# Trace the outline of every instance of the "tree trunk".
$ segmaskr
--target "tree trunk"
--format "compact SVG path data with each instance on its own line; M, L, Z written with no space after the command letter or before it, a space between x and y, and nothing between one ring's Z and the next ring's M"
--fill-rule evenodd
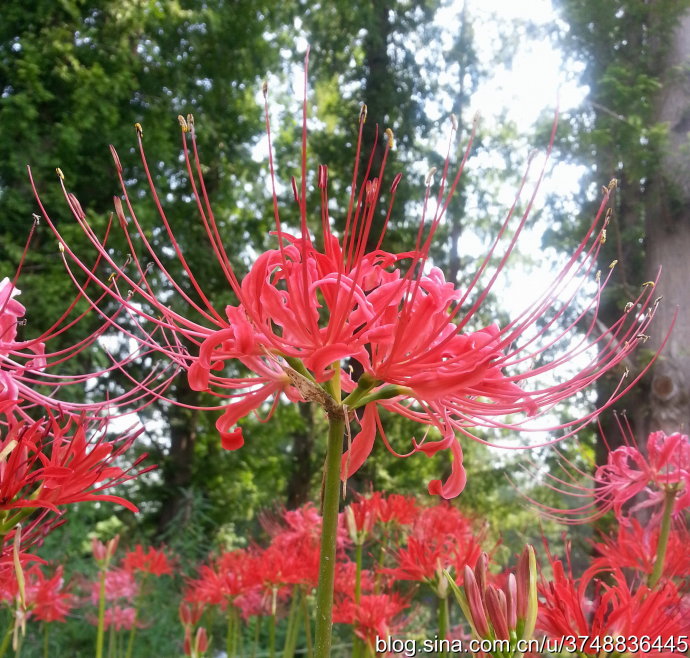
M688 306L688 287L690 283L690 144L688 140L690 127L690 12L685 12L672 34L666 63L664 83L657 104L657 120L668 125L668 142L660 164L650 180L646 206L645 227L646 233L645 240L647 275L650 279L654 277L659 267L663 267L658 293L663 299L657 312L651 344L652 349L658 348L677 314L673 332L661 356L653 368L651 382L650 411L644 432L657 430L689 432L690 415L690 310Z

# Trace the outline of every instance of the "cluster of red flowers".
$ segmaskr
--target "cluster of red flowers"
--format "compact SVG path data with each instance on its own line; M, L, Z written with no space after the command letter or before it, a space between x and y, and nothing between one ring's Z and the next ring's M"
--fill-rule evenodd
M24 317L25 309L15 298L20 292L7 278L0 282L0 510L3 516L0 521L1 557L7 557L12 549L14 539L22 523L17 550L24 550L41 539L58 523L66 505L86 501L111 501L136 512L136 507L124 498L107 493L107 489L124 483L153 467L141 468L145 454L126 467L122 465L123 457L143 430L132 428L120 431L114 439L109 433L108 418L87 414L87 407L96 412L98 405L63 405L35 391L31 386L33 374L47 366L48 355L43 340L17 341L17 327ZM35 419L37 412L43 417Z
M676 640L690 634L687 583L690 576L690 561L687 550L687 511L690 506L690 439L681 433L651 432L644 446L637 445L626 423L620 422L627 444L610 452L606 463L596 468L591 485L581 484L583 471L563 460L564 476L549 475L550 483L562 492L582 498L589 496L592 502L566 511L541 507L545 513L571 523L589 522L608 512L613 512L616 524L610 534L604 534L594 543L595 555L590 565L579 578L561 560L548 555L553 577L542 581L539 589L542 597L538 627L554 639L567 635L589 637L588 644L580 649L580 654L600 655L603 640L619 636L630 640L628 655L669 656L687 652L688 646L676 645ZM647 645L633 648L636 639L649 638Z
M104 629L131 630L136 627L144 627L139 617L143 583L151 576L157 577L172 574L172 563L165 552L151 547L145 552L142 546L138 544L135 548L124 555L121 566L115 566L113 560L118 543L117 538L106 545L94 538L92 546L94 557L99 567L99 579L91 582L89 601L97 609L102 596L105 601ZM95 624L99 623L97 617L90 614L89 619Z

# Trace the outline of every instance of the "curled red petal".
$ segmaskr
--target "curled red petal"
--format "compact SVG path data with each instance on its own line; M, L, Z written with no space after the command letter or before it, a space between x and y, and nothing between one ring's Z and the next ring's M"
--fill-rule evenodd
M243 439L242 429L238 427L231 432L226 432L220 431L221 443L222 447L227 450L236 450L242 447L244 443L244 437Z
M438 495L445 499L455 498L463 491L466 484L466 473L463 464L463 454L459 443L456 438L449 446L453 456L451 474L444 484L441 480L432 480L428 486L428 492L432 495Z
M376 422L377 414L375 404L370 404L365 407L363 416L360 422L361 426L361 430L354 438L350 447L342 456L341 469L341 476L344 481L355 473L362 465L372 450L376 434Z

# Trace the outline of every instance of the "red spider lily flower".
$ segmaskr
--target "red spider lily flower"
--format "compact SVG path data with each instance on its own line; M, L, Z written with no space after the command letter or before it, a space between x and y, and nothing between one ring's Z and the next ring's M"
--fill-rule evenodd
M349 504L344 510L343 517L351 540L354 544L359 545L363 544L373 528L374 523L378 515L379 503L379 497L375 494L368 497L359 497L357 501Z
M104 616L104 629L108 630L112 627L115 631L130 630L134 627L139 628L143 628L144 624L137 619L137 613L136 608L129 606L124 606L117 604L107 607ZM97 625L97 618L88 617L92 624Z
M254 556L244 550L236 550L223 553L210 564L201 566L198 571L198 578L189 580L186 587L185 601L208 605L219 605L224 609L235 601L238 596L245 594L257 586L257 578L254 572Z
M261 520L262 526L271 537L273 545L277 545L286 550L293 550L295 545L307 543L317 545L321 534L322 519L313 503L308 503L294 510L284 510L277 519L269 515L264 515ZM338 532L337 543L338 549L343 549L346 545L348 535L342 526Z
M147 467L137 472L133 472L147 456L138 457L132 466L126 470L115 464L130 447L142 430L128 430L115 440L106 439L107 421L101 419L69 418L61 425L53 416L43 420L30 422L9 417L5 434L0 440L0 510L47 508L57 513L59 506L85 501L108 501L117 503L135 512L138 508L124 498L102 492L111 487L124 483L154 467Z
M636 519L631 519L628 525L620 524L616 536L604 536L593 545L598 554L592 561L591 569L611 571L625 569L630 569L643 574L652 575L657 557L660 530L658 526L644 526ZM690 534L684 525L677 524L670 529L664 560L663 574L668 578L690 576L690 554L687 549L690 544Z
M377 510L378 514L378 522L385 524L390 524L394 523L402 526L406 526L412 524L420 514L420 510L415 499L410 496L406 496L399 494L388 494L390 495L380 497Z
M137 544L134 550L125 554L123 561L123 568L131 572L139 572L156 576L168 575L172 573L172 566L168 557L163 551L151 547L145 552L141 545Z
M51 578L46 578L40 568L36 566L26 572L26 586L27 606L30 616L44 622L51 622L56 621L65 622L67 616L76 603L75 597L64 590L65 585L62 566L58 567Z
M355 543L363 543L373 528L375 522L386 524L396 524L402 526L411 524L417 517L419 513L419 509L414 498L396 494L385 496L379 492L374 492L367 496L359 496L357 500L349 505L345 510L344 514L346 523L351 540Z
M0 412L7 416L16 415L30 421L29 408L50 409L61 415L87 416L92 419L106 414L112 418L123 414L116 412L117 405L125 403L137 404L136 411L153 401L146 389L156 380L160 380L154 388L165 389L174 375L160 379L160 370L157 366L153 368L143 385L136 383L130 390L123 393L110 392L107 403L90 402L76 403L60 400L58 393L63 387L75 387L81 391L95 377L102 376L107 377L110 372L120 369L133 358L131 355L109 367L93 372L70 375L55 372L54 368L94 345L102 336L108 322L87 337L74 344L51 351L46 351L46 345L66 332L83 318L85 312L70 318L81 296L80 292L59 319L42 335L31 340L17 341L17 327L24 323L25 307L14 298L22 292L15 286L35 227L35 223L20 260L20 266L12 282L6 277L0 283Z
M33 618L46 622L56 621L65 622L65 618L76 604L76 598L71 594L65 591L65 585L62 566L57 567L52 577L47 578L40 567L36 563L22 568L23 586L27 618ZM5 563L0 566L0 599L4 601L13 607L20 594L20 589L15 565ZM25 554L20 557L20 562L26 565L33 561L33 557Z
M656 657L678 655L672 650L663 650L668 641L679 635L687 635L690 629L690 623L682 608L682 596L675 585L668 581L654 589L639 584L635 590L629 586L620 570L613 570L613 584L598 579L594 570L590 569L579 579L574 579L571 574L567 575L561 561L551 558L553 579L540 583L539 590L542 598L537 625L548 637L559 638L571 635L582 638L589 638L587 644L581 648L582 654L600 656L601 644L606 637L642 638L661 639L661 648L652 644L648 652L642 648L630 654Z
M309 503L300 508L283 512L279 522L266 516L262 520L262 524L272 538L269 546L256 554L259 561L258 569L263 575L263 582L268 585L300 584L307 586L315 586L318 580L318 572L320 552L320 543L322 519L313 504ZM336 550L342 554L347 542L347 532L342 522L337 529Z
M321 245L315 243L307 222L307 116L305 59L305 99L303 104L301 178L291 182L300 219L298 236L286 234L279 214L267 103L266 116L277 247L261 254L242 280L233 269L208 198L197 147L193 117L180 118L185 159L193 193L209 247L237 302L218 309L212 304L184 254L155 189L143 147L143 130L136 126L141 156L163 229L185 275L177 281L143 229L127 192L122 164L112 149L123 196L115 198L115 211L131 251L131 268L120 265L88 224L78 200L68 190L60 171L60 182L69 208L111 274L105 282L71 249L35 193L42 213L58 239L65 263L81 294L109 321L99 306L100 297L112 296L143 334L126 331L146 352L157 351L188 372L191 388L210 391L223 400L223 412L216 424L225 449L238 449L245 441L238 420L269 405L269 417L282 395L293 401L316 401L327 410L339 405L341 391L348 410L359 410L360 429L343 458L342 477L349 478L367 459L378 434L395 455L450 451L453 469L447 482L431 481L428 491L448 499L458 495L466 485L458 434L476 439L474 427L545 430L527 421L544 415L624 361L643 339L656 307L652 285L645 286L617 321L600 333L596 319L602 283L594 273L608 218L605 209L612 187L606 188L600 209L578 247L537 299L505 327L477 325L478 313L509 259L524 228L538 188L538 182L521 216L515 212L528 177L526 173L514 204L488 252L462 290L456 290L430 262L429 253L436 230L443 221L471 149L468 145L456 174L451 174L450 145L436 192L428 179L416 241L406 253L392 253L382 249L400 174L387 183L390 201L383 230L376 236L371 231L386 176L386 160L393 143L392 133L386 130L382 163L378 171L373 170L373 156L361 172L359 166L366 109L361 114L350 195L342 212L345 227L340 240L332 231L326 166L319 166L318 185L321 196ZM419 422L426 430L405 454L393 449L382 429L379 407ZM549 428L573 435L602 409L611 405L635 382L623 379L599 410ZM157 294L142 261L149 260L171 287ZM582 305L573 291L595 278L597 291ZM345 365L356 360L364 373L354 382ZM183 314L169 307L172 294L187 305ZM83 275L99 293L94 297L77 279ZM334 399L319 385L327 382L338 390ZM574 339L575 327L585 325L584 334ZM249 370L247 376L237 376L236 365ZM538 359L548 351L556 358Z
M400 633L406 622L400 615L405 609L409 607L409 603L399 595L395 594L363 594L358 604L352 599L346 599L334 609L333 619L334 623L348 624L354 627L355 634L373 648L377 637L383 638Z
M114 601L120 599L124 599L129 602L133 602L139 592L139 588L132 572L124 568L118 568L107 571L105 575L105 597L107 601ZM93 604L97 605L99 601L100 591L100 582L96 581L92 583L90 599Z
M271 603L259 588L256 588L238 596L234 601L235 607L239 610L243 620L247 621L251 616L267 616L271 614Z
M607 463L597 469L595 476L600 501L612 507L619 519L625 519L622 510L624 504L644 492L646 500L634 506L634 510L661 505L667 492L671 491L675 492L674 513L677 515L690 506L690 440L687 435L676 433L669 435L659 431L651 433L647 440L645 458L640 450L631 446L623 446L609 453Z
M596 469L594 475L588 475L562 455L560 462L562 473L558 475L547 474L548 487L559 493L586 502L571 509L562 510L546 506L528 497L545 515L570 524L588 523L599 518L612 509L620 523L626 525L630 524L630 515L644 509L652 510L652 523L658 523L661 517L665 499L670 495L673 499L673 515L678 519L684 510L690 508L690 438L677 432L667 436L664 432L651 432L643 451L638 445L627 422L624 418L618 424L626 444L608 453L607 462Z
M355 600L356 576L357 566L355 562L351 561L339 561L336 565L334 581L334 590L335 594L338 599L350 599ZM360 573L360 592L373 592L375 587L375 580L373 572L367 569L362 569Z
M462 574L466 566L474 567L482 552L482 543L485 538L485 530L474 531L468 519L455 508L444 504L423 510L412 528L407 540L407 545L400 548L394 553L395 567L381 571L395 579L429 583L433 588L445 588L445 581L442 572L447 570Z
M39 369L45 366L44 350L46 345L42 342L20 342L16 341L18 324L24 316L26 311L24 306L13 298L21 293L8 278L4 278L0 283L0 410L6 414L19 403L20 392L24 393L25 389L18 380L27 370ZM21 365L17 362L17 357L22 354L22 349L32 355Z

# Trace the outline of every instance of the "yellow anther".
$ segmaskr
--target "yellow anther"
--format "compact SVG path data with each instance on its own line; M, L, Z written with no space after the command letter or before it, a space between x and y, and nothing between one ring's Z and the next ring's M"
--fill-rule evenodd
M601 271L599 270L596 272L595 279L598 283L599 282L601 277Z
M136 130L139 137L143 137L143 129L142 125L138 122L134 124Z
M56 170L56 172L60 179L64 181L65 178L61 168L57 167Z
M188 113L187 117L187 121L190 131L194 128L195 124L195 120L193 114L189 113Z
M606 230L607 229L603 229L599 238L600 244L605 244L607 235Z
M359 115L359 119L360 123L364 123L366 122L367 114L367 106L366 104L362 104Z
M388 147L391 149L395 148L394 147L394 136L393 131L389 128L385 130L385 134L388 140Z
M116 278L116 273L114 272L110 274L108 278L108 281L114 281Z
M609 264L609 269L613 269L618 263L618 259L614 260Z
M610 192L614 190L618 185L618 180L614 178L612 178L608 186L608 191Z
M59 252L64 253L65 249L63 244L62 243L58 243Z
M650 286L654 287L655 286L655 282L653 281L646 281L648 282L644 282L641 287L646 287Z
M434 176L437 171L437 167L432 167L429 171L425 179L425 184L427 187L431 185L433 181Z
M178 121L181 127L183 132L186 133L190 130L187 123L185 119L182 115L178 115Z

